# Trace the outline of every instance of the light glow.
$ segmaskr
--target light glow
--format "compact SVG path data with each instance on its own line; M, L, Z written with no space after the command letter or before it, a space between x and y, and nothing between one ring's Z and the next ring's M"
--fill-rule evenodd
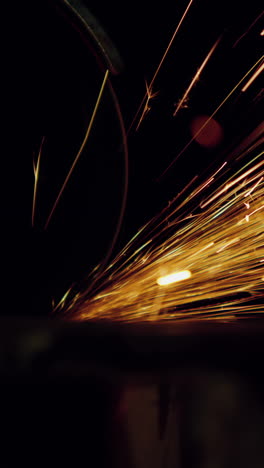
M169 285L170 284L181 281L187 279L188 279L192 276L190 271L188 270L182 270L184 271L177 272L164 276L161 277L157 279L157 284L161 286Z

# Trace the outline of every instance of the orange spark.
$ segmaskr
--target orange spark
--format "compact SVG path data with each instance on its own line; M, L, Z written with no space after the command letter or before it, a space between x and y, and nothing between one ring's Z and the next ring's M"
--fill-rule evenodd
M239 182L246 178L249 175L257 169L259 169L264 163L262 160L261 162L257 164L251 168L247 171L241 174L241 175L225 185L219 192L217 192L211 197L200 205L202 209L203 209L224 193Z
M215 50L221 39L221 37L219 37L210 50L195 74L183 96L179 102L173 114L174 117L182 107L184 103L188 98L188 96L196 82L199 78L202 72L209 60Z
M263 57L263 55L261 58L257 60L255 64L249 69L241 79L232 89L219 105L214 111L208 118L205 122L193 136L189 141L176 156L162 173L159 177L159 180L163 178L164 176L180 157L189 147L191 144L203 130L211 120L222 107L231 96L256 66L262 61Z
M136 128L137 131L139 127L146 114L150 111L151 108L149 104L150 100L152 100L158 93L158 91L154 93L152 91L152 87L150 87L145 81L146 87L146 102L142 113Z
M190 7L194 0L190 0L172 36L166 49L156 70L151 80L148 88L142 100L136 113L128 130L128 134L129 133L142 108L144 104L146 99L147 99L149 103L148 97L148 89L151 90L153 89L154 82L166 58L174 40L176 35L178 32L187 14ZM137 129L138 128L143 119L146 114L145 109L146 105L145 105L141 115L139 124L137 125Z
M260 74L263 71L264 67L264 62L263 62L254 73L252 76L242 89L242 92L245 92L254 81Z

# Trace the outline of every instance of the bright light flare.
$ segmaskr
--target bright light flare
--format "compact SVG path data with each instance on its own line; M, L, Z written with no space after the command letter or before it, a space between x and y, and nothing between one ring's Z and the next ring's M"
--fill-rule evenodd
M163 276L157 279L157 284L161 286L163 286L168 285L173 283L182 281L188 279L192 276L191 272L188 270L184 270L182 271L177 272L164 276Z
M262 63L254 73L253 75L245 85L242 89L242 92L245 92L249 87L262 72L263 72L264 68L264 62L262 62Z

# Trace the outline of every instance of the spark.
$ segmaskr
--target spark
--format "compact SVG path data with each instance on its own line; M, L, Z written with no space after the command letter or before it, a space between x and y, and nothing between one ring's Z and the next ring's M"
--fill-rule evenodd
M193 87L200 77L201 74L206 65L214 52L219 43L221 39L221 37L219 37L210 50L195 74L183 96L179 102L173 114L173 116L177 116L176 115L188 98L189 95Z
M172 223L169 228L167 224L167 214L165 210L160 218L156 217L141 230L139 235L121 251L111 263L111 268L106 271L97 292L95 290L88 298L85 294L72 304L68 304L67 313L72 320L82 320L105 319L127 321L180 320L208 319L223 320L234 320L234 314L262 313L262 304L250 304L249 297L258 299L263 291L263 272L260 268L264 251L263 213L264 179L261 174L262 170L261 152L252 157L252 162L244 164L226 181L216 187L203 208L193 216L188 212L190 200L195 200L199 210L201 193L195 186L178 207L167 206ZM251 192L251 210L246 221L244 216L245 206L245 195L254 181L254 188ZM181 287L173 287L175 281L182 281ZM220 175L220 167L213 175ZM206 190L204 182L199 184ZM145 235L149 236L149 242L145 240ZM126 252L126 258L122 255Z
M261 182L263 179L263 177L261 177L256 183L244 196L244 197L248 197L255 189Z
M148 86L147 82L145 82L146 86L146 101L142 114L136 127L136 129L137 131L142 121L145 116L151 109L149 102L158 95L158 92L153 93L152 88L152 86Z
M248 215L249 218L251 216L258 211L263 210L264 208L264 204L254 210L249 214Z
M233 46L233 48L236 47L239 42L247 35L252 28L262 16L263 14L263 12L261 12L254 20L250 25L246 31L237 39Z
M40 147L38 154L36 164L33 159L34 182L33 198L32 209L32 227L34 226L35 218L36 205L37 191L38 184L39 178L40 166L40 162L43 149L43 146L45 138L43 137L41 142Z
M145 94L133 119L131 124L128 130L128 134L129 133L135 122L143 106L144 106L137 128L137 130L140 124L143 120L146 114L148 107L148 105L144 104L147 99L147 104L149 104L148 88L150 90L151 90L152 97L157 93L152 94L154 83L166 58L178 32L194 0L190 0L174 32L164 53L152 78Z
M56 306L55 304L55 300L53 299L53 309L54 313L57 309L62 309L64 306L67 299L71 292L71 288L69 288L64 294L62 298L60 300Z
M254 73L253 75L245 85L242 89L242 92L245 92L255 80L260 74L263 71L264 67L264 62L263 62Z
M182 281L183 280L188 279L192 276L190 271L189 270L185 270L183 271L177 272L164 276L158 278L157 280L157 284L161 286L163 286L168 285L173 283Z
M226 160L212 175L209 179L202 184L201 185L197 190L195 193L195 196L200 192L213 181L215 180L215 177L227 164Z
M159 177L159 180L163 178L168 171L175 163L180 157L189 147L192 143L200 134L216 114L223 106L232 95L246 78L262 60L263 56L257 60L254 64L243 76L239 81L231 90L210 116L208 118L205 122L193 136L189 141L176 156L162 173Z
M229 191L228 190L239 182L243 180L244 179L245 180L247 179L245 178L257 169L264 165L264 161L260 161L257 165L252 167L230 182L224 185L222 189L217 192L206 201L201 204L201 208L204 208L213 201L220 196L225 192ZM263 151L260 155L264 155Z
M217 253L220 253L221 252L225 249L231 245L240 241L240 240L239 236L238 238L232 239L227 243L219 249L215 252Z
M264 214L264 194L263 153L259 150L264 129L259 125L228 154L225 161L212 173L196 176L151 220L143 226L104 269L98 268L99 273L88 287L72 297L72 293L65 296L61 304L62 309L71 321L105 320L133 322L172 320L235 320L237 315L263 313L263 305L260 300L263 296ZM262 56L242 77L226 96L202 126L171 163L162 176L184 152L233 94L241 85L243 93L260 73ZM146 93L133 122L143 108L137 129L150 109L150 101L154 98L153 85L178 30L191 5L190 1L151 81L146 84ZM219 43L220 37L208 53L187 89L175 113L185 103L192 88ZM250 80L245 82L252 73Z
M76 156L64 181L57 197L55 201L48 217L45 226L45 230L48 226L56 208L60 199L71 176L87 143L94 122L102 97L109 73L109 70L106 70L102 84L95 104L92 114L84 139Z

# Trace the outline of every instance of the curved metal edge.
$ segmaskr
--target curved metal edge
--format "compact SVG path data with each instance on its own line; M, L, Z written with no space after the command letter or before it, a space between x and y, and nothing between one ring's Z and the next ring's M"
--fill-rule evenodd
M116 48L105 31L98 21L90 11L83 3L81 0L58 0L57 3L74 19L75 25L78 29L80 31L90 38L92 37L97 46L111 73L115 75L119 74L124 68L122 60Z

